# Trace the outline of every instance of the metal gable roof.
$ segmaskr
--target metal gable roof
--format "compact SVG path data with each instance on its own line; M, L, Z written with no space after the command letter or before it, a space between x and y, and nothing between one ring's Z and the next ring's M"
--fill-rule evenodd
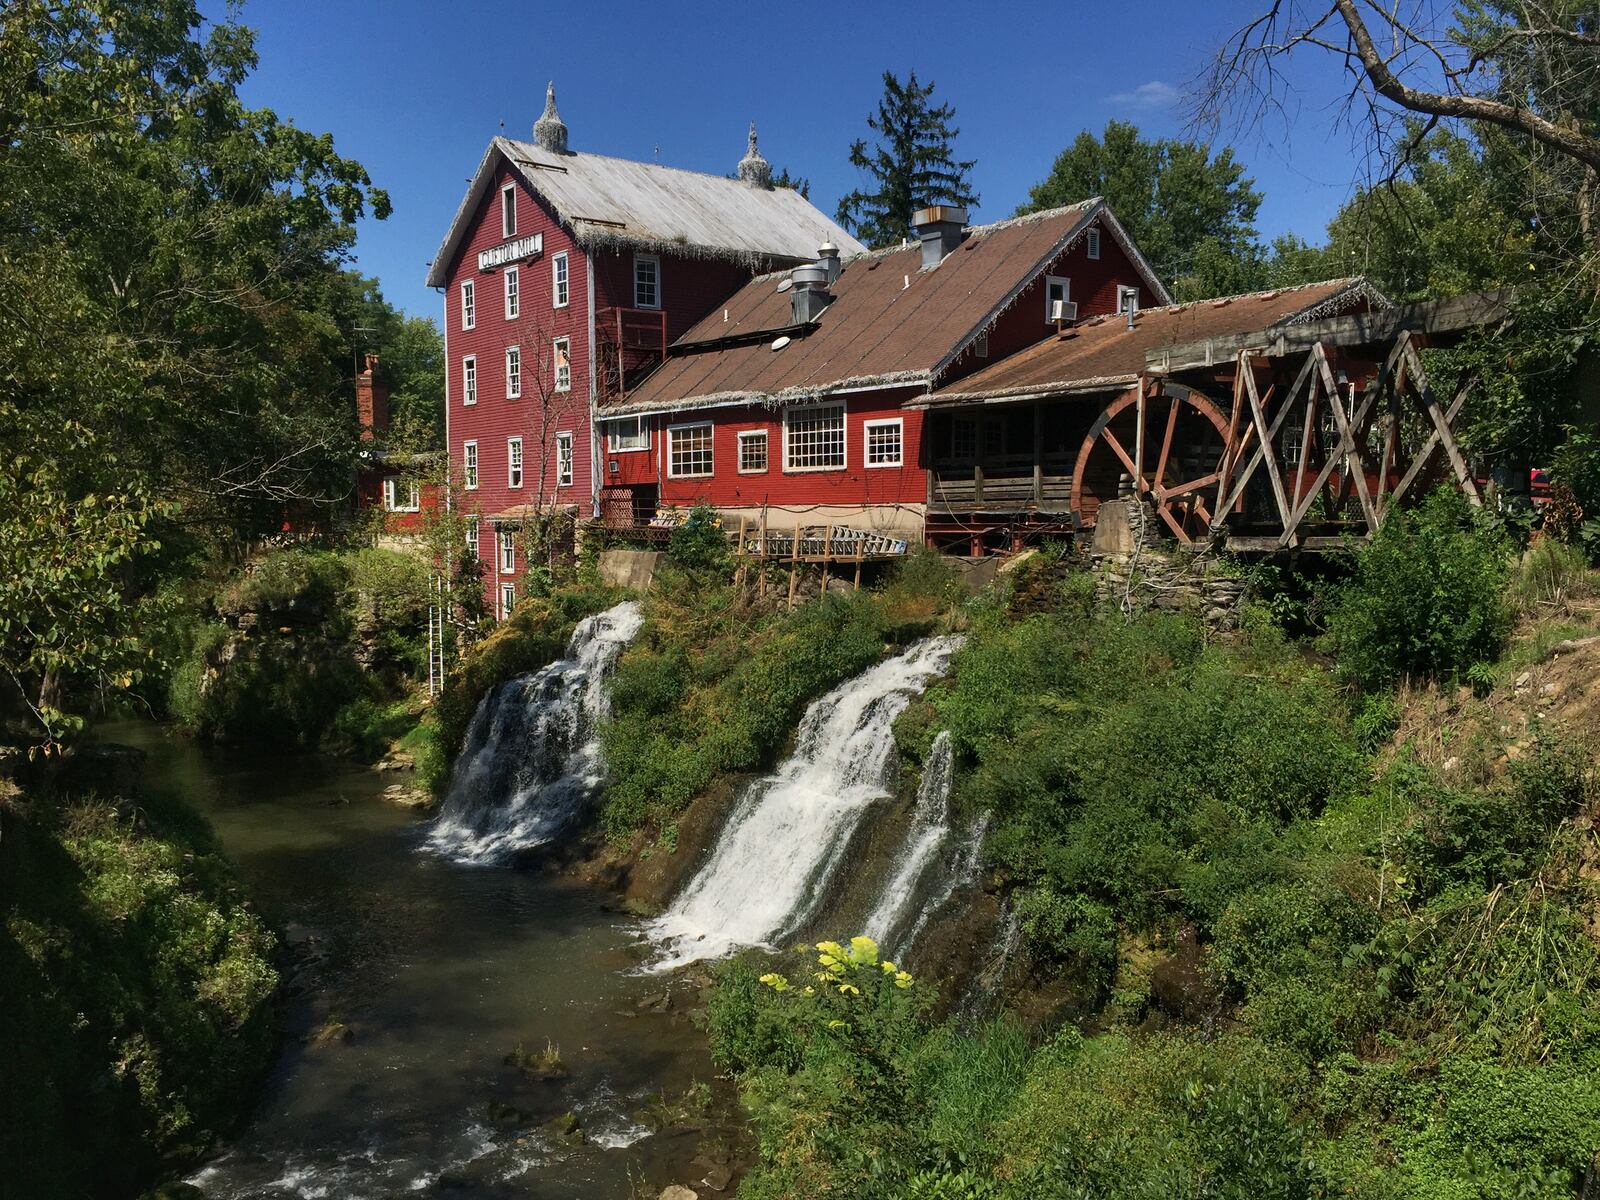
M449 266L466 237L471 218L492 183L497 156L514 166L527 185L548 203L582 246L619 245L760 264L774 258L800 260L815 259L819 247L830 240L849 255L865 248L797 192L784 188L757 188L735 179L654 164L584 153L553 153L533 143L498 137L491 142L429 270L428 286L443 286Z

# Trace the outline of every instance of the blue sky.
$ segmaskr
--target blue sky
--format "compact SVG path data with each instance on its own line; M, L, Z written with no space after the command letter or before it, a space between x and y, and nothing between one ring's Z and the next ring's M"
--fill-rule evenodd
M772 3L767 0L586 5L479 0L244 0L240 19L259 30L260 68L244 87L245 99L317 132L332 132L339 150L362 161L395 203L391 219L362 223L357 250L359 269L378 278L390 301L412 313L437 316L439 301L422 280L487 140L499 132L526 138L553 77L573 148L724 173L734 169L753 118L766 158L812 180L812 201L831 215L839 196L859 182L845 155L881 93L881 72L915 70L957 108L960 157L976 159L977 221L1007 217L1081 129L1099 130L1113 117L1134 121L1152 136L1183 133L1178 101L1218 44L1265 0L1217 0L1211 3L948 3ZM1326 94L1303 98L1289 139L1281 124L1231 141L1266 197L1258 222L1265 236L1291 231L1314 241L1350 190L1355 169L1346 138L1333 128ZM1314 85L1336 86L1332 62L1309 63Z

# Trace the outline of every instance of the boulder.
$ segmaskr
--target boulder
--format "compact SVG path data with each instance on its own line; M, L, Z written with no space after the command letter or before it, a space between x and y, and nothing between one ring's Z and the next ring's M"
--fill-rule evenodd
M697 1192L683 1185L673 1184L663 1189L657 1200L700 1200Z

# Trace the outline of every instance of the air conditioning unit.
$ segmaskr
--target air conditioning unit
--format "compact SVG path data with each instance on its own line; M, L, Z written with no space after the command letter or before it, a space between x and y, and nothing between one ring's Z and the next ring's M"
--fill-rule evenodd
M1076 302L1064 300L1053 300L1050 306L1050 320L1058 324L1070 324L1077 320L1078 307Z

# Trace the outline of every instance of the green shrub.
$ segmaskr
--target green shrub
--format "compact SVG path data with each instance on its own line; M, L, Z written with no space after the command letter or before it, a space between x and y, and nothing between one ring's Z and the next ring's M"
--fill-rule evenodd
M1380 686L1405 676L1447 677L1498 657L1510 632L1513 614L1505 596L1510 552L1505 537L1485 520L1475 520L1464 499L1451 489L1440 489L1415 510L1392 513L1369 545L1357 553L1354 576L1338 590L1328 621L1330 642L1342 669L1365 686Z
M179 800L149 795L135 804L93 800L0 802L0 1001L8 1027L0 1054L0 1151L9 1192L21 1196L125 1195L137 1191L163 1165L195 1155L240 1118L273 1046L270 1002L277 983L274 938L244 900L205 823Z
M721 515L711 505L696 504L670 534L667 553L673 563L682 569L711 571L726 570L731 562L730 550Z
M331 611L339 606L350 581L349 565L340 555L327 551L291 548L270 551L253 560L223 592L219 604L226 611L249 611L281 612L289 610Z

